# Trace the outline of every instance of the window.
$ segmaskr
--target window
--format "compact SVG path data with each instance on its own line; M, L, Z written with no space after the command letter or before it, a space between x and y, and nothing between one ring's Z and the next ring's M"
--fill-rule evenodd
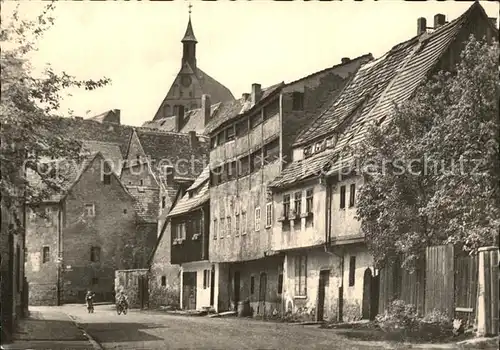
M313 151L312 146L309 146L304 148L304 157L306 158L310 157L313 153Z
M258 150L250 155L250 171L252 172L256 171L260 169L262 164L262 159L261 150Z
M217 145L217 136L215 136L211 138L211 147L212 149L216 147L217 147L218 143Z
M280 273L278 277L278 290L277 292L278 294L282 294L283 288L283 273Z
M355 184L351 184L350 187L350 192L349 207L353 207L355 204Z
M237 214L235 216L235 236L239 236L240 230L240 216L241 215Z
M221 145L225 143L225 135L224 131L222 131L218 133L217 138L217 145Z
M161 276L161 286L166 286L166 276Z
M313 209L313 189L308 189L306 192L306 212L308 213L312 213Z
M90 260L93 262L99 262L100 260L100 254L101 252L100 247L93 246L95 247L91 247L90 256Z
M186 225L183 221L183 223L179 224L178 229L179 227L179 239L185 240L186 238Z
M253 128L260 124L262 121L262 116L260 112L250 117L250 128Z
M50 260L50 248L46 246L44 246L42 252L42 262L45 263L49 262Z
M288 194L283 196L283 215L285 219L287 219L289 215L290 209L290 195Z
M233 179L237 178L237 162L235 161L233 161L229 163L229 169L228 167L229 172L228 175L228 179Z
M260 207L256 207L255 210L255 231L259 231L260 229L261 214L261 210Z
M143 186L144 184L144 180L142 179L140 179L140 186Z
M216 186L217 185L221 183L222 178L222 174L223 168L221 167L217 167L212 170L212 185Z
M255 278L256 277L252 276L250 278L250 294L253 295L255 290Z
M94 217L95 215L95 205L93 204L86 204L84 205L85 209L85 215L88 217Z
M217 219L214 219L213 222L213 239L215 240L217 239L218 231L218 224Z
M303 255L304 256L297 256L295 259L295 296L307 296L307 289L306 285L307 277L307 256Z
M292 97L292 109L295 111L303 110L304 108L304 93L302 92L293 92Z
M345 208L346 196L346 188L345 186L341 186L340 189L340 209L344 209Z
M249 160L248 156L246 156L241 158L240 158L238 162L239 164L239 177L247 175L249 172Z
M277 99L265 107L264 108L264 120L268 119L279 113L279 100Z
M225 218L221 218L220 221L220 227L219 225L220 231L220 235L219 235L221 239L224 238L226 226L225 225Z
M238 137L243 135L247 133L248 131L248 119L246 119L236 124L235 131L236 136Z
M161 203L161 207L164 208L166 207L166 196L162 196Z
M53 219L52 208L50 207L46 207L45 210L45 225L47 226L51 226L53 223Z
M110 162L104 162L103 167L103 176L102 178L103 184L108 185L111 183L111 167L109 163Z
M203 289L206 289L210 287L210 275L211 271L207 269L203 270Z
M272 203L267 203L266 206L266 228L268 228L272 226Z
M231 235L232 225L231 226L232 222L230 221L232 221L230 216L229 215L226 219L227 227L227 233L226 231L227 236L230 236Z
M246 235L247 229L247 221L246 212L244 211L242 211L241 216L241 235Z
M126 214L127 214L127 209L123 209L123 213Z
M295 192L294 198L295 204L295 213L296 215L300 215L301 213L302 192Z
M279 155L280 151L279 146L279 138L278 138L264 146L264 164L269 164L279 159Z
M229 141L234 140L235 136L235 129L234 125L233 125L226 129L226 140Z
M349 286L354 286L355 282L355 270L356 258L355 256L351 256L350 258L349 267Z
M223 164L221 168L221 179L220 177L221 182L226 182L228 178L228 171L229 167L228 164Z
M98 285L98 278L94 277L93 279L92 277L92 285Z

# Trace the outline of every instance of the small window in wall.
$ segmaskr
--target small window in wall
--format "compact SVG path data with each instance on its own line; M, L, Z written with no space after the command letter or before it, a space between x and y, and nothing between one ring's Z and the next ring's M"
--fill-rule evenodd
M261 123L262 123L262 115L260 111L257 114L253 115L250 119L250 128L254 128L255 127Z
M162 208L165 208L166 206L166 196L162 196L161 205Z
M241 121L236 124L235 131L236 137L242 136L248 132L248 119L244 119L246 120Z
M307 213L311 213L313 210L313 189L308 189L306 192L306 211Z
M109 162L105 161L103 164L103 176L102 178L103 184L107 185L111 184L111 164L110 166Z
M293 92L292 97L292 109L295 111L299 111L304 109L304 93L302 92Z
M270 228L272 225L272 202L266 204L266 228Z
M216 146L217 148L218 143L217 145L217 137L215 136L213 137L212 137L210 141L211 143L211 147L213 150Z
M203 289L206 289L210 287L210 275L211 271L207 269L206 268L203 272Z
M234 124L226 129L226 140L229 141L234 140L235 136L235 131Z
M250 171L252 172L256 171L260 169L262 164L262 153L260 149L250 155Z
M235 236L239 236L240 232L240 216L239 214L235 214Z
M93 279L92 277L92 285L98 285L99 281L98 278L94 277Z
M229 215L226 219L227 226L227 230L226 235L229 237L231 235L232 227L232 221L230 216Z
M280 153L279 146L279 138L278 138L273 141L265 145L264 150L264 164L268 164L272 163L277 160L279 160L279 151Z
M85 215L88 217L94 217L95 215L95 205L93 204L86 204L84 205L85 209Z
M355 203L355 186L356 188L355 184L351 184L350 187L350 192L349 207L354 207Z
M220 221L219 227L220 231L220 235L219 233L220 238L224 238L225 232L226 227L225 218L221 218Z
M142 179L140 179L140 186L143 186L144 184L144 180Z
M215 240L217 239L218 231L218 221L219 220L215 219L213 221L213 239Z
M44 246L42 252L42 262L45 263L49 262L50 260L50 248L48 246Z
M278 277L278 289L277 293L280 294L282 294L283 290L283 273L280 273Z
M166 286L166 276L161 276L161 286Z
M351 256L350 258L349 265L349 286L354 286L355 284L355 280L356 258L355 256Z
M100 247L93 246L95 247L91 247L90 256L90 260L93 262L99 262L100 260L100 254L101 252Z
M303 255L295 257L295 296L307 296L307 256Z
M249 164L249 158L250 157L247 156L243 157L238 160L239 170L239 175L240 177L244 176L248 174L250 169Z
M340 209L344 209L346 204L346 185L345 187L344 185L340 187Z
M255 278L256 277L252 276L250 278L250 294L253 295L255 290Z
M228 171L229 171L228 175L228 179L233 179L237 178L237 161L233 161L229 163L229 166Z
M225 143L225 133L226 132L222 131L218 133L217 138L217 145L221 145Z
M295 206L295 213L298 217L301 213L302 195L302 192L298 191L299 192L295 192L294 196Z
M277 99L265 107L264 108L264 120L268 119L279 113L279 99Z
M255 231L259 231L260 229L261 215L261 211L260 207L256 207L255 210Z
M288 194L283 196L283 215L286 220L289 216L290 210L290 195Z

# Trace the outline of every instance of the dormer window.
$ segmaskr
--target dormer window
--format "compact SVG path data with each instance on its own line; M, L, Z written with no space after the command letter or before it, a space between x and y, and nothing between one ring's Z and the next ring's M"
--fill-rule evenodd
M313 151L312 146L308 146L304 148L304 156L305 158L310 157L313 153Z
M234 140L235 136L235 132L234 125L233 125L226 129L226 140L229 141Z

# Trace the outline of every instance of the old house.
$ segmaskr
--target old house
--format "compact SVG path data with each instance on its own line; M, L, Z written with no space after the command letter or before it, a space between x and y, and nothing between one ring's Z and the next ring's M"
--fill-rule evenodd
M229 89L200 69L197 63L196 50L197 40L194 33L191 21L191 15L189 15L188 25L184 36L181 41L183 47L181 63L181 67L167 94L161 103L153 119L153 123L148 122L143 126L154 127L161 127L163 130L181 132L194 131L201 132L192 124L198 124L200 121L196 115L188 114L187 111L200 108L200 102L203 94L207 94L211 96L213 103L226 102L234 100L233 96Z
M309 118L327 105L353 74L371 55L366 55L352 60L345 59L342 63L288 84L280 83L264 89L258 84L253 84L251 93L245 94L224 114L214 119L207 126L205 131L210 137L210 219L210 236L209 253L210 261L215 263L215 291L217 308L221 311L235 308L238 302L248 299L254 315L271 315L282 311L283 254L273 252L271 248L271 235L275 212L271 195L267 190L267 184L280 174L283 164L291 153L290 144L300 130L309 122Z
M479 3L475 2L462 16L447 23L443 14L437 14L434 18L434 26L428 29L425 18L418 19L416 36L395 46L381 57L363 65L331 106L320 113L308 128L301 132L293 145L293 160L269 186L273 191L277 221L273 229L272 250L286 253L285 257L283 290L285 307L292 313L302 313L306 310L313 310L310 317L318 319L338 319L351 320L374 317L378 310L378 277L373 265L373 259L366 247L359 223L356 219L356 192L363 184L363 180L356 173L349 147L354 146L362 140L369 124L381 125L388 123L392 115L394 103L399 104L411 98L417 87L438 71L443 69L452 71L459 57L463 43L472 32L477 38L499 36L497 31Z
M209 169L208 164L201 174L168 214L167 218L171 223L171 263L180 265L181 269L180 292L180 307L184 309L199 309L214 306L214 286L212 282L214 280L215 268L209 261L208 255L210 214L209 209ZM166 276L161 276L161 282L165 285Z
M32 305L53 305L70 302L81 302L87 290L92 289L96 294L98 300L113 300L114 270L134 267L134 262L144 260L140 255L142 250L136 234L136 216L134 205L134 199L122 184L117 174L110 170L113 160L104 158L102 153L85 152L83 163L78 163L67 160L54 161L46 165L57 170L52 173L63 181L63 190L51 196L40 203L30 204L26 214L26 236L27 253L26 274L30 287L29 300ZM37 180L35 174L31 174L31 180L34 185Z

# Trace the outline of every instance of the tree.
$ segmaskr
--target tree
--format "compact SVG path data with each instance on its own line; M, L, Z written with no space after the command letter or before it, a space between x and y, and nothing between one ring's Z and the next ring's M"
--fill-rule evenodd
M458 245L468 252L475 252L479 246L497 244L500 224L500 172L499 135L500 125L498 113L500 91L498 57L499 53L498 42L490 45L471 36L461 54L461 59L453 73L440 72L417 91L413 98L395 109L394 117L383 127L371 125L366 139L354 152L366 184L359 191L357 214L369 247L378 264L390 262L399 254L405 257L403 264L411 268L413 262L427 246L450 243Z
M20 18L18 5L8 23L2 23L0 38L2 47L0 64L1 72L1 102L0 106L1 138L0 158L1 166L1 178L0 187L3 204L8 207L20 206L26 200L34 202L44 199L50 192L59 190L65 179L54 175L55 167L41 166L46 159L57 159L78 160L80 146L75 140L71 140L51 129L51 119L57 117L62 95L67 88L75 87L92 90L111 83L107 77L96 80L79 80L65 72L58 73L48 65L42 74L36 75L30 65L29 54L37 50L37 42L55 21L51 16L55 6L51 2L35 20L25 20ZM40 186L34 186L26 180L26 174L30 171L36 172L47 190L40 191Z

